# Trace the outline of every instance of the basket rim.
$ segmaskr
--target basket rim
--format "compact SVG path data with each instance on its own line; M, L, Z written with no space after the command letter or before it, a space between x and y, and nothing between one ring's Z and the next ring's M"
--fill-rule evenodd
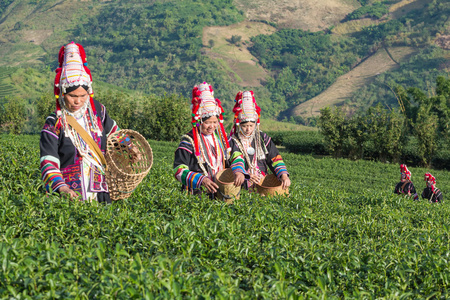
M118 168L113 159L112 159L107 147L106 146L105 156L109 158L108 159L111 164L114 168L116 172L123 176L135 177L139 177L144 176L148 174L153 165L153 152L151 146L149 145L147 140L138 132L133 130L127 129L121 129L117 131L112 134L116 134L120 132L128 133L132 133L132 134L137 136L145 141L148 146L151 157L150 165L146 171L136 174L131 174L124 172L119 168ZM107 140L107 144L110 139L111 135ZM111 166L107 166L110 168L108 169L111 169ZM112 171L111 170L109 170L110 173Z
M280 181L280 185L274 186L265 186L261 184L257 183L256 182L256 186L261 188L268 189L279 189L283 190L282 187L282 185ZM275 177L278 181L278 178L273 174L269 174L264 177L272 176L270 177ZM264 181L264 179L260 181L260 183Z
M218 181L215 183L220 183L224 185L230 185L234 184L234 181L230 182L225 182L220 180L217 175L222 174L226 172L230 172L231 171L232 173L232 169L230 168L226 168L218 172L215 176L215 180Z

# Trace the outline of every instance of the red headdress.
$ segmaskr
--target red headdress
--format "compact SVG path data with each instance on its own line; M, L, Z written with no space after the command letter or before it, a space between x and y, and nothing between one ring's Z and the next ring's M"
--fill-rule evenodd
M89 87L90 101L95 115L95 107L93 103L92 77L90 71L87 67L87 61L84 49L81 45L73 42L61 47L58 56L59 67L55 70L56 74L54 85L54 92L56 99L56 105L57 115L61 116L61 104L59 99L61 95L63 95L69 87L85 85Z
M217 116L219 120L220 124L220 129L218 132L220 138L225 149L224 153L228 153L231 149L230 149L227 137L224 129L223 122L223 115L224 111L221 105L221 101L214 97L214 92L212 86L205 82L195 86L192 91L192 122L194 139L194 143L195 155L200 158L199 141L199 135L198 128L201 125L202 119L207 118L213 116Z
M431 173L427 173L424 175L424 179L427 183L428 182L432 183L432 191L434 191L434 186L436 183L436 179Z
M243 91L245 92L239 91L235 98L235 105L233 109L234 115L234 125L230 134L230 137L237 132L237 128L241 122L246 122L250 121L255 122L258 126L260 123L260 115L261 109L257 104L254 95L253 91Z
M401 164L400 167L401 174L405 174L407 180L411 180L411 172L410 172L405 164Z

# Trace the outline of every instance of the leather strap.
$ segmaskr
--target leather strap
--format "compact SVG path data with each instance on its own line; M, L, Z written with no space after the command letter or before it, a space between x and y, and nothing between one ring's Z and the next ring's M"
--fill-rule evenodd
M97 144L93 139L91 135L87 133L85 129L77 122L75 118L69 115L66 115L66 118L70 126L78 132L78 133L82 138L89 146L92 151L97 155L101 161L102 165L104 165L105 169L106 172L108 170L106 160L103 154Z
M411 181L406 181L401 187L401 191L404 191L405 186Z

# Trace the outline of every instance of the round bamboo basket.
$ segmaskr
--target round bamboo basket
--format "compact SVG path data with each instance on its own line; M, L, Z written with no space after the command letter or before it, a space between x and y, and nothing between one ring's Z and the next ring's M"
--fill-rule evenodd
M215 181L219 187L219 189L215 196L216 198L225 202L228 204L232 204L235 199L239 199L241 187L240 186L236 187L234 184L234 174L231 169L227 168L217 173L215 177Z
M284 195L288 196L289 192L288 188L284 189L282 189L282 184L274 174L270 174L268 175L267 175L261 180L259 184L256 184L256 187L258 194L265 196L272 195L272 196L277 195Z
M135 131L126 129L117 131L110 136L107 141L107 150L105 156L108 168L106 175L107 182L111 199L116 200L127 199L151 169L153 161L153 155L151 147L143 136Z

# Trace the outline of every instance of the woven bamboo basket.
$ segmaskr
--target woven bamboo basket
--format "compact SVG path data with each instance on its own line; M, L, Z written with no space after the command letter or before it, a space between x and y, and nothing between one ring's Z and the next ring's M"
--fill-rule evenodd
M153 161L153 154L150 146L144 137L135 131L126 129L117 131L110 136L107 141L107 150L105 156L108 168L106 173L106 177L111 199L116 200L127 199L151 169Z
M215 196L216 198L225 202L228 204L232 204L235 199L239 199L241 187L240 186L236 187L234 184L234 174L231 169L227 168L217 173L215 177L215 181L219 187L219 189Z
M272 195L272 196L277 195L284 195L288 196L289 194L288 188L284 189L282 189L282 184L274 174L270 174L268 175L267 175L261 180L259 184L256 184L256 187L258 194L265 196Z

